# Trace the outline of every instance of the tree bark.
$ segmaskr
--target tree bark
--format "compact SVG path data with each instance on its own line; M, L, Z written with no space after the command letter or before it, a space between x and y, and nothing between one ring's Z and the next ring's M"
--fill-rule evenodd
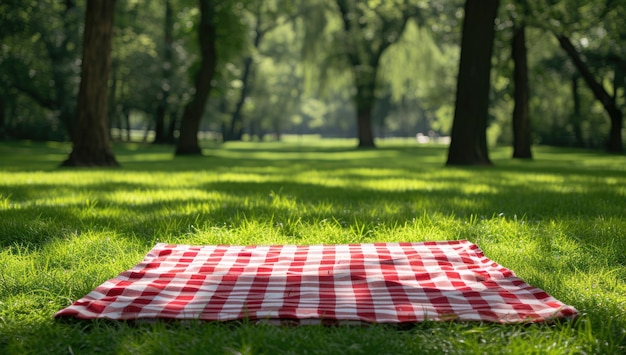
M201 16L199 30L199 39L202 59L200 69L196 76L195 83L195 94L193 98L185 107L181 121L180 134L175 155L202 155L198 140L198 136L201 119L208 99L211 88L211 82L214 74L217 61L216 44L216 29L214 21L215 11L215 0L199 0Z
M528 159L532 159L531 142L531 133L529 113L529 91L528 76L527 55L525 33L525 26L523 25L515 29L512 42L512 55L514 63L514 99L513 124L513 131L514 147L513 158Z
M153 142L155 144L169 144L174 142L168 138L170 138L169 132L166 125L165 118L169 109L168 100L170 88L169 83L171 77L173 53L172 54L173 34L173 12L171 2L167 0L165 2L165 11L163 51L162 83L160 95L155 114L155 136Z
M617 107L614 99L605 89L601 83L596 80L584 61L583 61L578 52L566 35L557 34L556 36L561 46L568 55L593 93L596 99L601 102L611 121L611 125L607 147L608 152L619 153L623 152L622 139L621 131L623 126L623 119L621 110Z
M451 136L451 142L448 153L447 165L492 165L488 155L486 132L488 117L490 82L491 61L495 31L493 26L500 0L466 0L465 7L465 18L463 24L460 63L457 84L455 111Z
M76 128L72 137L73 143L73 149L67 160L62 163L63 166L119 166L111 149L108 131L107 116L107 87L111 62L111 53L112 31L115 8L115 0L89 0L87 4L83 45L83 57L81 73L81 80L78 97L76 121Z
M582 130L581 123L582 119L581 110L581 99L579 91L579 86L578 79L579 79L577 75L573 75L571 79L571 84L573 104L573 112L571 120L576 141L575 145L580 147L584 147L586 146Z
M357 90L355 99L357 115L358 148L375 148L374 137L372 127L372 113L375 100L376 72L374 69L374 73L365 78L357 79Z

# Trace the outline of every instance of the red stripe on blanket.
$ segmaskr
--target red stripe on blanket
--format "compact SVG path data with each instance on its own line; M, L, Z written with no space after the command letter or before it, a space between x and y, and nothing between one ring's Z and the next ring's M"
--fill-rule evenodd
M461 321L483 321L505 323L536 322L576 316L577 310L557 300L542 290L528 285L511 271L488 259L475 244L462 240L453 241L414 243L378 243L298 246L291 245L257 246L198 246L157 244L141 263L99 286L87 295L57 313L55 317L100 318L119 320L158 318L214 320L226 321L245 318L259 320L315 320L322 323L344 321L391 323L456 320Z

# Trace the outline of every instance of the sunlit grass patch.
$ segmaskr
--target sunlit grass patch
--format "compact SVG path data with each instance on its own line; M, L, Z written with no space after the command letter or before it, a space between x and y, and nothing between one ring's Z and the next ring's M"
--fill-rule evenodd
M0 145L0 202L0 352L12 353L69 352L200 352L208 346L218 352L296 352L491 353L612 353L626 349L626 219L626 158L596 152L537 147L534 161L510 160L510 148L493 148L494 167L445 168L446 147L408 142L382 142L377 150L354 150L355 141L315 141L294 139L288 142L208 144L203 158L173 157L173 148L138 144L114 146L122 167L118 169L57 169L69 145L13 142ZM315 244L442 240L466 239L478 244L489 258L514 271L521 278L582 311L581 320L557 325L501 326L486 324L421 324L406 331L387 326L322 328L317 327L289 328L225 324L140 324L93 322L75 324L53 321L52 315L99 284L138 263L156 242L195 244Z

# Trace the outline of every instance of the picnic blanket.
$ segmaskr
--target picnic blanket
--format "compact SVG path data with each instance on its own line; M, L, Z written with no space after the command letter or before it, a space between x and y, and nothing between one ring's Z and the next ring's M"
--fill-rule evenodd
M548 321L577 315L577 310L559 301L540 289L530 286L508 269L488 259L477 245L465 240L413 243L378 243L298 246L294 245L247 246L218 245L202 246L156 244L141 263L96 287L93 291L57 313L54 317L74 317L84 319L134 320L155 318L221 321L242 319L261 320L289 320L299 322L339 322L396 323L429 321L483 321L505 323Z

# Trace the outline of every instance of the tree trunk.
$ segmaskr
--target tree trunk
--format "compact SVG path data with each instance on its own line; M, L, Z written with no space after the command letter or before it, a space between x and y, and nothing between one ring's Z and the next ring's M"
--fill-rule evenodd
M0 94L0 139L4 139L5 138L6 126L5 128L6 120L6 101L5 97L1 92Z
M608 93L600 82L596 80L567 36L556 34L557 38L561 46L568 55L593 93L596 99L601 102L611 121L611 126L607 148L608 152L619 153L623 152L621 131L623 126L621 110L617 107L614 99Z
M586 146L584 138L582 131L581 122L582 117L581 112L581 99L579 91L578 75L573 75L571 79L571 83L573 104L573 112L571 120L576 141L575 145L580 147L584 147Z
M251 78L253 75L253 69L254 59L252 54L244 58L244 66L241 80L242 86L239 98L236 103L234 112L232 114L230 125L228 126L224 136L224 141L238 141L242 140L243 132L243 119L242 110L252 88ZM256 16L255 35L253 43L255 50L259 49L263 37L265 33L262 27L262 12L261 5L258 5Z
M385 50L403 34L409 19L414 15L405 2L402 6L402 17L393 19L387 17L376 9L372 9L377 18L373 21L379 23L379 30L368 26L367 19L362 8L369 5L362 5L360 1L335 0L335 2L340 12L346 41L345 48L349 63L352 71L356 92L354 99L357 113L357 132L359 141L358 148L375 148L372 121L372 109L376 100L375 91L377 84L377 72L381 57ZM376 35L385 39L380 41L367 41L365 33L373 30L377 31Z
M116 118L117 114L116 110L117 102L116 104L118 75L117 74L117 64L115 60L112 60L111 67L111 71L110 76L111 84L109 88L108 99L107 97L108 105L107 109L108 111L108 116L107 123L108 129L109 139L113 140L112 133L112 129L117 120Z
M447 165L491 165L487 149L486 132L488 117L490 82L491 59L493 50L494 34L494 22L500 0L466 0L465 7L465 18L463 24L460 63L457 84L455 111L451 136L451 142L448 153Z
M111 60L112 29L115 9L115 0L91 0L87 2L83 48L83 57L81 75L81 81L79 90L76 121L76 129L73 135L73 149L67 160L62 163L63 166L118 166L110 145L107 120L107 89Z
M371 107L357 107L357 116L358 138L359 139L358 148L376 148L375 144L372 130L371 117L371 111L372 111Z
M374 92L376 84L375 78L376 74L374 73L372 78L363 83L357 84L357 91L355 100L356 104L357 118L357 129L359 142L358 144L358 148L375 148L374 136L372 129L372 112L375 99L375 92Z
M514 63L514 98L515 104L513 114L513 129L514 147L513 158L532 159L531 144L531 134L529 112L529 91L528 78L527 55L525 35L525 26L522 25L514 31L512 43L512 55Z
M166 114L166 109L165 105L160 101L157 105L155 112L155 118L154 122L155 128L155 134L154 138L152 142L154 144L167 144L167 136L165 120Z
M130 108L124 108L123 111L123 123L126 127L126 141L129 142L131 141L131 133L130 114Z
M148 137L150 132L152 128L152 123L149 119L148 122L146 124L141 142L144 143L145 143L148 141Z
M242 109L249 94L250 88L249 78L252 68L253 58L249 56L245 58L243 72L241 80L242 82L242 86L239 98L235 104L235 108L232 114L230 124L226 126L223 138L224 141L241 141L243 136L243 120Z
M175 136L175 132L177 128L178 113L176 112L170 112L169 115L169 122L167 134L167 138L169 142L174 143L176 140Z
M161 87L160 95L155 114L155 136L153 142L155 144L167 144L174 143L169 138L169 134L166 128L165 118L169 109L168 105L169 89L169 83L171 76L173 55L172 55L173 33L173 12L171 2L167 0L165 2L164 40L163 58L162 77L163 83Z
M196 76L195 83L195 94L193 98L185 107L181 121L180 134L175 155L202 155L198 140L198 136L201 119L211 88L211 83L215 70L217 60L216 45L216 30L214 22L215 4L215 0L199 0L200 6L200 14L199 39L202 59L200 69Z

